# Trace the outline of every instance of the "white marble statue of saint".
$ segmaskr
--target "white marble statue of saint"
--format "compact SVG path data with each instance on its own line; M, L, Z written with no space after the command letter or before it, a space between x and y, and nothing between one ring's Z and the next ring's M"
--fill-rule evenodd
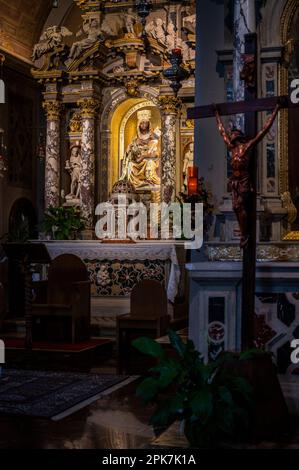
M70 159L66 161L65 169L70 173L71 178L70 193L64 198L69 202L76 201L80 200L81 182L81 172L82 168L81 161L81 147L78 141L71 148L70 155Z
M184 156L183 165L183 189L182 187L183 192L186 192L188 187L188 168L192 167L194 164L194 142L191 142L188 149L185 154Z
M79 41L73 43L70 51L69 58L73 60L80 56L82 52L92 47L98 40L103 39L102 31L100 26L100 22L98 18L91 18L88 20L84 21L82 28L76 33L77 38L84 34L88 36L87 37Z
M129 145L127 149L123 160L121 180L128 180L137 189L142 188L147 189L151 189L154 187L160 186L160 178L158 174L158 171L160 163L160 144L161 130L157 127L154 131L151 127L151 111L147 109L137 112L137 135Z
M51 26L46 29L42 34L38 43L34 47L32 57L33 61L37 60L44 55L49 52L51 52L62 45L63 45L63 41L64 37L73 35L74 34L65 27L55 26Z

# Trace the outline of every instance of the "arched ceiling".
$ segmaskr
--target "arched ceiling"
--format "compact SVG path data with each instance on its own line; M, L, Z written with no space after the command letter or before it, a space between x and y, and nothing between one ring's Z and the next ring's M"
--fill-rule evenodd
M39 38L50 12L52 8L53 0L0 0L0 49L25 60L30 60L32 52L33 46Z

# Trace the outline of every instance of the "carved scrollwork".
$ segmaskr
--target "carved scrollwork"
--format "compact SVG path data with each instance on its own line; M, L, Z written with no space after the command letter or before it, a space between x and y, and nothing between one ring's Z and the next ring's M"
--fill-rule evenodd
M56 121L60 119L60 114L62 110L62 106L61 102L54 100L51 100L43 102L43 108L46 114L49 121Z

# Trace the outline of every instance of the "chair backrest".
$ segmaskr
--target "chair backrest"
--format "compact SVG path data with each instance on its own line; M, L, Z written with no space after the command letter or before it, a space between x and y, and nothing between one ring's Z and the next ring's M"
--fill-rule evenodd
M134 287L131 294L130 306L130 310L131 316L138 317L158 318L162 316L167 315L167 298L165 290L163 286L159 282L152 280L143 280Z
M70 303L72 291L72 284L75 282L88 280L88 271L83 261L78 257L72 254L62 254L55 258L50 265L48 277L48 302L50 303L63 304Z

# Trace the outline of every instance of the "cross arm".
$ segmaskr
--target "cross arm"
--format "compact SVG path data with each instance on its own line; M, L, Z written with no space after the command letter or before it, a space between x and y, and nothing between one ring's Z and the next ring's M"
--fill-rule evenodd
M223 116L228 115L240 114L250 112L260 112L273 110L279 102L281 104L281 108L289 108L298 107L298 105L292 103L287 95L282 97L272 97L256 99L248 101L230 102L222 103L217 105L218 113ZM202 106L187 109L187 119L200 119L212 117L215 117L215 109L214 105L208 105ZM281 101L285 101L282 104Z

